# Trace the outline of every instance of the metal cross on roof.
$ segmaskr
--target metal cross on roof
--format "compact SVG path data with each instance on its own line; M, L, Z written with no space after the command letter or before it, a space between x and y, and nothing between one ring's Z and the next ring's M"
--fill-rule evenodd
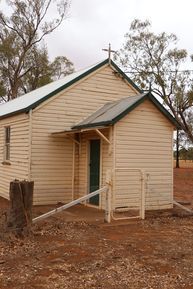
M111 53L116 53L116 51L112 50L111 49L111 45L109 42L109 48L107 49L101 49L104 51L108 52L108 53L109 65L111 61Z

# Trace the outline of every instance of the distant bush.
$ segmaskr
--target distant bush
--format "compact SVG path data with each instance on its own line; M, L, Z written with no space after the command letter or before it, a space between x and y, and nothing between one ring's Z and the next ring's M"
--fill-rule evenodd
M182 160L193 160L193 147L189 147L188 149L182 148L179 150L179 158ZM174 151L174 157L176 160L176 151Z

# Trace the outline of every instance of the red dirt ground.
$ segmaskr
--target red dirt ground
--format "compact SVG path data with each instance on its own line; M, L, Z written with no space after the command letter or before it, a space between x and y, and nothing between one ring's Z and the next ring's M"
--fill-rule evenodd
M180 168L178 169L174 169L174 195L176 200L183 200L191 202L193 202L193 168Z
M193 217L177 209L154 213L148 212L145 221L138 220L115 222L109 225L103 222L103 212L97 212L90 208L86 210L83 206L79 206L66 212L54 216L33 226L33 233L24 239L15 237L10 233L5 233L4 227L5 217L5 211L9 203L1 198L0 203L1 210L0 221L1 225L0 242L0 289L51 289L58 288L79 289L83 288L110 289L175 289L182 288L189 289L193 287ZM192 206L193 194L193 169L179 169L174 171L174 183L175 199L189 202ZM34 208L34 216L52 208L51 206Z

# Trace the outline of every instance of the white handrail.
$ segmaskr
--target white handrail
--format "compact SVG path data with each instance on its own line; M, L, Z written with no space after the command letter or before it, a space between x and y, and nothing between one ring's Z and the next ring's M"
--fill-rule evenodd
M100 189L86 195L78 199L71 201L71 202L64 205L48 212L33 219L32 222L35 223L50 216L65 210L73 206L89 199L92 197L105 192L106 194L108 191L108 186L104 186L104 187ZM108 219L107 221L109 222Z
M193 214L193 210L186 207L182 205L178 202L174 200L173 199L173 204L177 206L191 214Z

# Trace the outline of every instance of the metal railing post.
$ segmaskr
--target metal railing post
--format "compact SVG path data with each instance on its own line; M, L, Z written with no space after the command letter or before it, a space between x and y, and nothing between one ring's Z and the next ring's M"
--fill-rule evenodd
M143 171L141 169L141 209L140 216L141 214L141 219L145 219L145 176Z
M108 185L108 188L106 192L105 201L105 222L110 223L111 221L111 185Z

